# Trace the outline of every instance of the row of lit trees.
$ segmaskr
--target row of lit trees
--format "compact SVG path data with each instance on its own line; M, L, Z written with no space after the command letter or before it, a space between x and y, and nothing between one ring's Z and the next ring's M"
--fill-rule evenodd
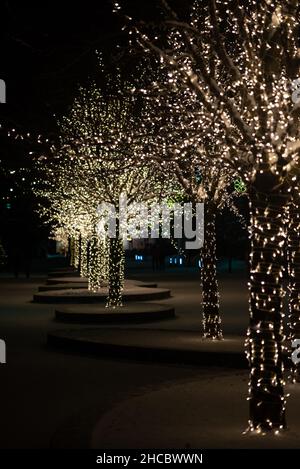
M119 218L119 205L122 195L126 195L126 202L129 213L132 206L141 202L154 203L167 196L171 188L172 182L170 178L165 182L152 164L144 165L144 142L140 135L140 125L139 112L134 101L127 95L125 91L107 95L93 83L85 88L81 88L69 112L59 123L60 143L52 148L51 156L40 159L41 172L40 176L43 186L36 191L49 203L43 205L42 211L47 212L49 221L55 221L56 232L60 240L63 228L65 237L69 235L72 254L71 263L89 278L89 286L92 291L98 291L103 280L108 280L108 290L107 307L122 306L122 293L124 286L124 243L126 234L125 225L127 221ZM106 211L99 215L100 206L115 208L116 213L115 228L115 236L110 235L106 228L99 236L99 226L106 223Z
M160 0L165 16L160 28L149 27L144 23L138 24L126 17L129 30L147 53L153 53L160 57L161 62L169 78L168 85L171 90L177 89L181 95L191 89L213 124L217 118L219 143L225 150L214 155L223 165L228 164L243 177L248 187L251 214L250 297L250 323L247 342L248 357L251 365L249 397L250 405L250 429L255 431L278 430L286 426L285 413L283 348L283 279L287 230L287 212L290 216L289 225L292 229L289 237L290 255L290 271L292 278L290 282L292 336L299 328L299 240L295 239L298 222L297 201L293 197L293 188L298 193L298 174L300 141L299 108L291 99L291 81L298 77L300 60L298 39L299 9L297 0L271 0L266 2L230 0L208 0L204 2L194 1L190 18L182 20L170 7L166 0ZM201 116L196 116L200 123L206 123ZM121 10L116 2L115 11ZM216 164L213 157L210 164Z
M250 233L251 243L249 291L250 321L247 339L247 351L251 368L249 393L250 409L250 430L261 431L285 428L283 304L286 249L288 253L289 300L289 338L297 338L300 330L299 151L300 147L299 104L293 103L291 84L299 75L299 9L297 0L267 0L263 2L235 0L212 0L194 1L190 16L178 17L166 0L160 0L164 16L159 26L135 23L131 18L123 16L131 35L131 45L140 47L148 56L160 58L151 86L143 78L137 87L146 100L141 106L140 93L132 102L123 91L107 96L95 85L80 90L69 115L60 122L60 143L52 148L51 155L40 162L46 186L37 192L47 198L46 215L56 223L56 236L65 241L71 237L75 253L71 261L89 275L91 288L98 288L100 277L109 277L109 305L120 305L124 270L123 243L118 239L106 239L100 247L96 231L98 206L100 202L113 203L117 208L120 193L125 191L132 201L158 200L163 194L172 194L172 186L164 190L163 183L167 178L172 184L180 183L184 195L194 202L204 201L206 208L205 244L203 254L204 335L214 338L222 336L216 270L214 228L216 212L225 205L232 205L232 181L237 175L242 176L247 188L251 214ZM109 261L108 275L100 262L104 257ZM115 3L115 12L121 11L119 4ZM97 267L101 264L101 276Z
M252 430L279 428L285 427L283 383L283 314L282 310L284 254L287 222L286 214L290 214L289 227L291 308L290 313L292 338L299 327L298 276L297 201L290 190L297 184L298 147L298 107L291 102L290 82L296 75L298 64L296 37L297 4L289 0L280 5L276 2L260 5L251 1L247 7L233 1L222 3L211 0L200 10L196 1L189 22L182 22L163 0L162 4L165 11L164 36L156 39L143 29L133 26L140 44L147 50L158 54L162 62L155 85L151 90L143 120L139 121L143 141L132 120L133 112L124 106L124 97L108 101L99 96L96 87L81 91L80 99L75 102L70 115L63 123L64 151L77 162L73 169L79 181L88 183L84 190L90 199L112 203L117 207L120 193L135 188L135 197L145 196L145 182L150 180L147 173L155 167L162 173L169 167L193 202L206 201L205 245L203 251L204 270L203 276L204 330L207 337L221 337L219 302L216 274L214 228L216 211L229 197L228 189L235 174L242 174L247 184L251 205L251 242L250 310L251 318L248 336L248 352L251 365L250 403ZM123 262L122 243L118 237L110 241L109 256L113 266L109 271L112 299L108 303L117 306L121 301ZM136 161L150 161L152 165L144 164L145 174ZM136 184L136 176L142 177L141 184ZM135 185L129 175L134 175Z
M106 96L94 83L86 88L81 88L68 115L60 121L60 145L53 148L50 159L43 166L47 172L40 178L47 181L48 192L43 193L50 202L49 217L58 221L57 234L61 240L61 227L65 226L64 239L69 234L71 250L71 263L89 278L89 286L92 291L97 291L101 284L101 280L108 278L109 289L108 306L118 306L122 304L121 294L124 280L124 260L123 239L119 235L118 218L116 226L116 238L100 240L97 231L98 219L97 208L101 202L114 205L118 209L120 194L126 194L129 206L142 201L155 202L162 200L168 201L179 193L194 204L205 203L204 245L201 253L202 261L202 286L204 338L222 339L221 318L219 308L215 230L217 212L228 206L237 214L233 201L236 194L232 188L237 172L217 159L216 155L221 151L217 123L214 130L204 109L199 104L194 93L189 90L179 96L175 91L162 93L161 87L147 86L146 99L141 100L139 96L129 99L127 93ZM156 73L163 75L164 71L160 69ZM215 160L211 168L211 158Z

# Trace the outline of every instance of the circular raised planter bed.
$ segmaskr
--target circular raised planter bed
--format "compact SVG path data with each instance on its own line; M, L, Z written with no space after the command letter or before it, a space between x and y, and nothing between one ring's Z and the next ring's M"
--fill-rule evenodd
M172 318L175 316L174 306L151 303L131 303L123 306L124 307L107 308L102 304L95 304L77 305L66 307L57 307L55 314L56 319L63 322L84 323L113 323L136 322L145 322L163 319Z
M39 303L68 303L72 304L83 303L100 303L105 302L108 294L108 287L103 287L100 291L96 293L88 291L87 288L79 289L81 288L71 289L55 290L40 292L34 295L33 301ZM129 281L125 281L125 287L123 293L123 300L125 303L129 301L149 301L159 299L170 298L170 290L161 288L152 288L143 286L139 286L136 282L128 280Z

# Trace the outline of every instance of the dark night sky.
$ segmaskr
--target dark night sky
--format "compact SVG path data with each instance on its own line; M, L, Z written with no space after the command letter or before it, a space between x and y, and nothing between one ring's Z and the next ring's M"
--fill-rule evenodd
M1 28L0 35L0 78L5 80L7 88L7 104L0 104L0 123L6 128L16 127L23 134L29 131L36 135L40 133L47 137L55 130L55 119L53 114L65 113L79 85L97 72L96 48L103 52L107 59L116 54L116 43L126 43L125 35L122 34L120 20L112 14L110 0L102 0L94 2L86 0L73 3L64 1L20 2L10 0L0 3ZM5 131L1 131L0 137L0 238L7 246L15 233L21 232L14 227L22 225L22 232L26 226L38 224L34 211L35 203L29 189L34 178L28 153L36 147L31 141L19 142L5 136ZM26 167L25 173L17 170ZM25 182L19 182L25 174Z
M50 129L53 113L64 112L66 107L71 101L78 84L94 76L96 69L95 49L102 51L109 61L113 60L118 52L115 45L126 46L128 42L127 34L122 31L123 21L113 14L110 0L80 0L76 2L52 0L43 2L7 0L0 2L1 29L0 34L0 78L5 79L7 86L7 104L0 107L0 120L8 120L13 124L24 126L42 131ZM141 17L147 20L157 18L159 0L119 0L127 12L137 18ZM176 5L186 7L189 0L175 0Z
M0 131L0 240L9 223L22 215L21 223L24 227L23 219L28 220L34 212L34 201L29 190L34 176L29 152L37 150L33 138L20 142L6 136L6 129L16 128L22 134L29 132L36 137L39 133L46 137L56 137L55 115L65 114L75 95L79 84L83 84L90 79L100 78L95 49L101 50L108 65L117 61L120 53L128 43L128 34L122 31L123 21L112 13L112 6L110 0L80 0L76 2L57 0L39 2L30 1L2 0L0 6L1 29L0 34L0 78L5 80L7 88L7 104L0 104L0 123L3 127ZM136 17L151 18L155 10L155 0L123 0L126 11ZM18 184L17 180L22 180L24 173L17 170L24 167L26 174L25 182ZM122 64L127 62L126 52L123 52Z
M0 77L6 81L7 89L7 105L0 105L0 122L27 131L33 130L47 135L55 125L53 114L65 113L75 94L79 84L84 82L98 74L95 49L102 51L107 63L118 62L118 55L128 44L128 34L122 30L123 20L113 14L111 0L80 0L76 2L57 0L39 2L30 0L25 2L13 0L1 1L0 6L1 27L0 36ZM156 19L160 16L159 0L120 0L124 10L135 18L142 18L146 20ZM190 0L171 0L177 7L186 9ZM121 63L126 65L126 52L123 52Z
M25 2L10 0L0 3L1 26L0 37L0 78L5 80L7 89L7 104L0 104L0 123L4 128L0 133L0 198L7 185L1 179L1 166L13 168L26 164L28 152L33 149L30 140L24 144L17 144L11 139L5 138L7 128L15 128L23 134L30 132L34 135L41 135L55 139L56 123L55 115L65 114L75 95L79 84L83 84L90 79L99 78L99 71L95 49L102 51L106 63L111 63L117 60L120 50L116 45L121 45L121 51L128 43L127 33L122 31L123 22L112 11L111 0L82 0L75 2L56 0L39 2L29 1ZM125 7L139 15L144 13L140 0L125 0ZM147 1L148 9L153 9L153 3Z
M29 126L42 130L47 129L54 112L60 112L69 103L78 84L93 74L95 70L96 62L94 50L97 48L110 55L114 53L116 42L122 42L120 25L118 19L112 15L109 0L101 0L95 3L88 0L73 3L54 0L50 2L23 2L7 1L2 7L1 16L0 77L6 80L7 88L7 104L0 109L2 114L17 124Z
M95 49L102 51L107 65L117 62L123 64L124 73L131 73L132 61L125 52L128 41L127 33L122 31L123 21L112 13L111 0L82 0L75 2L56 0L39 2L7 0L0 3L1 26L0 37L0 78L6 80L7 90L7 104L0 104L0 123L8 128L16 127L23 134L29 131L36 135L40 133L51 138L56 129L54 113L58 115L66 113L79 85L90 79L100 78ZM8 239L19 230L10 229L18 218L21 227L37 224L31 192L29 188L34 177L28 152L35 149L31 141L16 143L13 139L5 137L5 131L0 132L0 236ZM149 21L160 18L159 0L120 0L129 15ZM189 0L171 0L177 11L184 12L189 4ZM18 176L10 171L24 166L29 187L25 183L18 184L24 174ZM123 57L120 61L120 50ZM7 209L7 203L12 207ZM10 192L12 186L14 191Z

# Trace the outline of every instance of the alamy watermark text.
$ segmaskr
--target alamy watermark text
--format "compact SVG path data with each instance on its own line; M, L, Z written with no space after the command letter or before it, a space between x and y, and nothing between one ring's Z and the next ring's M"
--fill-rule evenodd
M99 218L98 227L98 235L101 237L128 239L169 238L173 237L178 239L182 238L186 239L186 249L199 249L203 246L204 238L204 203L182 203L184 204L175 203L171 206L164 202L160 204L156 203L148 206L146 203L139 203L135 202L128 204L126 194L120 194L117 208L114 204L103 202L98 206L98 214Z

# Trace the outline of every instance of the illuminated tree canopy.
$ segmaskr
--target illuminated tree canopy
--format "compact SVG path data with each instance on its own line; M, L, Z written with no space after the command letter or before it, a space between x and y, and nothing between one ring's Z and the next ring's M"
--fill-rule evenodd
M101 284L100 280L106 270L102 263L107 266L109 291L107 305L113 307L122 305L122 293L124 282L124 240L120 234L121 227L117 216L116 223L116 237L99 238L98 230L99 218L98 208L101 203L111 204L118 210L120 196L126 195L128 207L139 202L156 202L171 189L171 181L164 181L152 164L145 164L144 151L144 143L140 137L138 111L134 107L134 103L125 93L106 97L94 83L87 88L81 88L68 115L60 121L60 145L53 148L49 161L41 160L46 170L46 180L51 189L43 192L50 202L50 212L58 222L58 226L66 226L68 234L74 237L76 233L81 235L81 245L86 246L86 239L90 239L90 250L89 257L92 263L92 269L88 269L91 290L97 290ZM74 265L78 268L78 258Z

